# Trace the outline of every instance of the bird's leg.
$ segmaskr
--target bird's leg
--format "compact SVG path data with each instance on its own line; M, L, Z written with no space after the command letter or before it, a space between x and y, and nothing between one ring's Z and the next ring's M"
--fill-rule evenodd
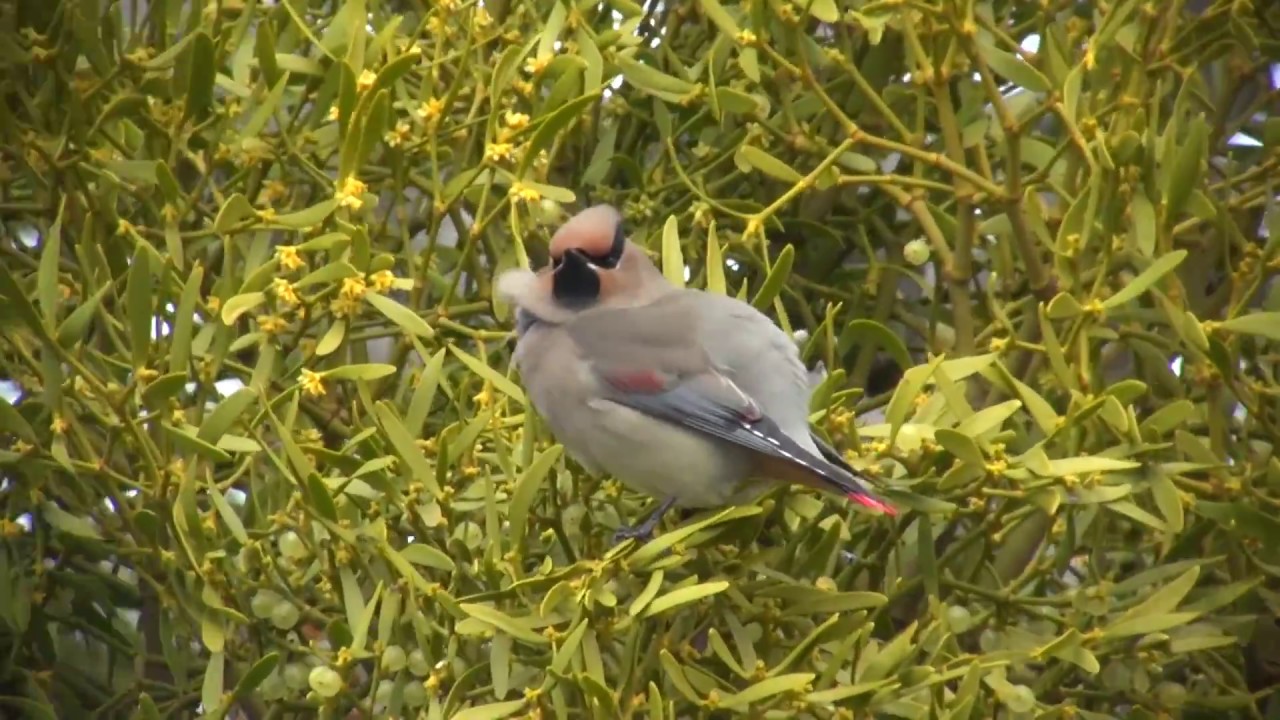
M625 526L618 528L614 535L614 543L617 544L629 539L640 541L648 540L652 535L663 515L673 507L676 501L676 497L668 497L641 524L634 526Z

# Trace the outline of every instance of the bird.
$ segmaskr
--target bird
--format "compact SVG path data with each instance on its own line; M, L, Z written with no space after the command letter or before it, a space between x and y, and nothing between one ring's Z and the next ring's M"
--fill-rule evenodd
M494 290L515 312L515 347L511 357L530 402L568 454L593 475L607 474L660 502L644 522L616 530L614 541L651 538L662 517L674 507L691 510L750 504L779 482L835 493L890 516L897 513L832 447L812 432L808 419L812 380L791 337L752 305L730 296L672 285L640 246L628 239L620 212L608 203L582 209L559 227L550 239L550 263L540 269L513 268L498 274Z

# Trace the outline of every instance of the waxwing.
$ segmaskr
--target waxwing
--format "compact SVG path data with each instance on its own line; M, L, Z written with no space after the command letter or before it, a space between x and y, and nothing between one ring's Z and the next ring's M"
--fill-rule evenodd
M570 218L552 237L549 266L538 271L508 270L497 279L498 293L516 308L517 343L513 358L531 402L568 453L594 474L606 473L662 502L656 511L640 526L620 529L618 538L649 536L664 513L674 506L694 509L751 503L778 481L841 494L865 506L896 515L832 448L814 435L807 421L811 382L794 342L752 305L724 295L677 287L669 283L641 248L627 240L619 212L608 205L596 205Z

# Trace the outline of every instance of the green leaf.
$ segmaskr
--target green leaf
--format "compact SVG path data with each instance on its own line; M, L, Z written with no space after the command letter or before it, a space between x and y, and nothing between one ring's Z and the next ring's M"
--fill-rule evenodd
M1094 473L1105 473L1138 468L1142 465L1136 462L1111 458L1095 456L1075 457L1051 459L1045 468L1032 470L1041 477L1050 478L1063 477L1069 475L1085 476Z
M338 380L376 380L395 373L397 369L395 365L375 363L358 364L346 365L322 372L322 376L327 379Z
M258 62L258 66L267 85L273 87L281 80L281 70L276 57L276 37L274 25L269 22L264 22L255 26L254 30L255 56ZM247 132L245 136L252 136Z
M249 201L242 193L236 192L227 198L214 221L214 230L219 233L225 233L229 232L247 218L254 217L257 213Z
M59 204L58 216L43 238L37 276L37 302L43 314L46 329L51 332L56 329L59 299L59 266L61 255L62 218L66 202L65 197Z
M39 442L33 429L26 420L10 402L7 398L0 396L0 432L8 432L33 445Z
M702 698L689 681L683 667L667 649L660 649L659 658L662 668L666 677L686 699L696 704L702 704ZM651 685L651 695L657 690Z
M622 56L616 56L614 61L629 84L643 91L654 94L665 94L671 96L683 96L692 92L695 86L687 81L673 76L630 58Z
M814 589L796 597L796 602L788 607L783 613L784 616L804 616L827 613L846 613L881 607L888 602L887 597L881 593L861 591L831 592Z
M461 610L469 616L487 624L519 640L538 645L546 645L550 642L543 636L510 616L495 608L490 606L471 603L458 603Z
M241 678L233 692L233 698L240 699L247 697L274 671L280 660L279 652L271 652L258 660Z
M718 87L715 91L715 98L724 111L740 115L753 115L762 111L762 107L755 97L749 94L730 87Z
M338 522L337 510L332 496L328 488L317 474L309 473L306 479L306 488L312 507L320 517L331 522Z
M708 518L689 524L660 536L645 544L628 558L629 565L636 569L643 569L650 563L656 560L670 548L676 544L687 540L690 536L719 524L733 520L762 514L762 510L757 504L747 506L729 507Z
M432 546L421 543L412 543L399 552L408 561L416 565L449 572L455 571L456 566L452 559L442 551Z
M597 88L588 85L588 94L573 99L558 108L538 124L521 159L516 175L519 179L526 177L529 166L542 150L547 149L561 132L582 116L585 110L600 101L601 95Z
M740 31L739 26L717 0L700 0L703 12L729 39L736 39Z
M359 611L352 622L352 637L349 647L354 651L363 652L367 643L369 630L372 625L378 602L384 590L384 583L380 580L375 587L374 591L368 602L364 603L359 588L359 582L355 580L355 574L348 568L343 568L342 578L345 591L348 576L352 578L352 601L358 601L359 605L348 606L348 617L352 617L350 611L358 607Z
M424 319L411 310L390 297L373 292L367 292L364 296L365 301L398 326L406 333L413 336L428 338L434 337L435 332Z
M795 255L794 247L789 244L782 249L756 295L751 302L752 306L763 311L773 304L790 277Z
M414 68L422 61L422 53L404 53L404 54L384 65L382 69L378 70L378 76L370 90L394 90L393 86L408 72Z
M1216 323L1215 328L1229 332L1260 336L1272 340L1280 340L1280 312L1260 312L1240 316Z
M1188 201L1199 182L1208 153L1209 125L1201 115L1190 121L1190 128L1182 142L1170 142L1161 160L1164 171L1161 176L1164 181L1164 224L1170 228L1177 218L1188 205ZM1175 126L1171 125L1167 132L1173 132Z
M643 612L643 617L652 617L672 609L722 592L728 588L730 584L726 581L716 581L712 582L702 583L678 589L660 597L654 599Z
M524 548L523 542L532 505L538 491L551 469L563 453L563 446L555 444L538 454L530 465L525 468L515 486L508 508L511 544L518 551Z
M124 305L129 317L129 348L132 352L134 369L145 368L151 348L151 329L155 324L155 313L151 305L155 298L155 285L152 281L151 268L151 256L145 249L145 245L140 241L137 248L133 253L133 262L129 267L129 277L125 295Z
M279 228L304 230L320 224L336 210L339 204L339 199L331 198L319 202L305 209L281 215L273 214L263 216L263 224L270 227Z
M390 89L377 90L360 126L360 134L361 140L357 151L352 161L352 173L358 173L371 152L382 140L389 127L389 120L391 113Z
M1180 575L1175 579L1149 595L1144 601L1126 611L1116 622L1122 622L1152 615L1161 615L1174 611L1195 586L1200 574L1200 569L1199 565L1194 565Z
M274 115L283 97L289 79L288 75L281 75L267 95L256 108L241 131L242 137L255 138L261 135L265 129L269 121ZM270 23L263 23L259 28L270 25Z
M911 656L915 648L913 641L919 621L914 621L892 640L880 648L878 653L865 665L855 679L860 683L867 683L881 680L886 678Z
M1154 257L1157 245L1157 225L1156 214L1154 206L1143 190L1139 188L1133 194L1131 207L1132 219L1130 230L1135 244L1141 254L1149 258Z
M754 703L762 702L782 693L797 692L804 688L817 676L812 673L793 673L772 677L755 683L741 692L722 698L718 706L731 709L749 707Z
M727 294L727 286L724 273L725 263L717 236L714 218L710 223L707 233L706 264L706 289L711 292L722 295Z
M225 659L223 651L215 651L210 653L210 658L206 667L203 679L201 696L204 712L216 716L222 716L222 698L225 687L224 673L225 669Z
M906 370L891 398L885 417L890 426L889 442L893 444L901 427L906 421L915 407L916 399L945 357L940 355L931 360L928 364L911 367Z
M215 47L213 41L205 31L199 29L193 38L190 53L190 74L186 88L187 93L184 108L183 120L205 120L212 106L213 90L218 68L215 61Z
M211 485L208 489L207 493L226 526L238 543L242 545L248 545L250 541L241 519L230 505L223 494L215 485Z
M500 720L511 716L525 707L527 700L521 699L517 700L493 703L475 706L450 714L451 720Z
M346 331L348 327L348 323L346 319L335 319L317 343L315 349L315 355L318 357L325 357L336 351L341 345L346 335Z
M87 329L99 309L103 297L112 286L105 283L101 288L73 311L67 317L58 328L56 338L58 345L64 348L72 348L82 343Z
M194 334L196 305L199 299L203 280L203 268L198 262L192 269L181 294L175 313L169 347L169 372L186 374L190 360L192 338Z
M426 486L434 496L439 497L440 489L435 479L435 473L420 449L391 404L385 401L379 401L375 407L375 413L386 437L390 441L398 456L407 465L410 477Z
M220 316L222 321L225 325L232 325L245 313L265 303L267 298L265 292L249 292L233 296L222 305Z
M332 262L309 273L295 283L297 288L302 288L317 284L334 283L346 278L361 275L360 271L346 261Z
M935 432L935 439L944 449L963 462L980 467L985 467L985 458L978 444L972 437L956 430L945 428L938 428Z
M1162 278L1177 267L1187 257L1187 250L1177 250L1162 256L1154 261L1141 273L1127 284L1120 290L1102 303L1104 308L1111 309L1122 305L1140 296L1153 286Z
M92 539L101 540L102 536L95 525L88 520L69 513L51 501L46 500L40 504L43 519L56 530L80 537Z
M793 184L798 183L803 179L803 175L781 160L761 149L744 143L737 150L735 161L739 161L772 177Z
M1103 632L1103 638L1112 639L1145 635L1152 633L1161 632L1187 624L1199 617L1200 613L1192 612L1183 612L1140 616L1118 622L1106 628Z
M664 276L673 285L680 288L685 287L685 265L680 241L677 217L673 214L668 216L664 224L662 240L662 267Z
M496 388L514 400L523 405L527 402L523 391L512 381L489 366L482 360L453 345L449 345L449 350L470 369L482 379L489 382Z
M196 435L200 439L207 443L216 444L226 434L245 411L255 403L258 394L250 388L241 388L227 397L204 419Z
M138 706L131 717L131 720L161 720L161 717L153 699L147 693L143 692L138 697ZM54 720L54 716L50 712L48 720Z
M192 453L214 462L228 462L232 459L231 455L211 444L200 439L195 435L185 430L173 426L166 422L162 422L161 426L164 430L167 437L181 450Z
M1053 88L1049 80L1032 65L1013 55L997 48L988 42L980 41L982 57L991 69L1014 84L1020 87L1036 93L1047 93Z

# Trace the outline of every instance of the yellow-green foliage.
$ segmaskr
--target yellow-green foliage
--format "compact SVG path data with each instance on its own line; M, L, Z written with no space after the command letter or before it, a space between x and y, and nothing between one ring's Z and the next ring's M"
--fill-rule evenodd
M0 527L0 712L26 717L224 717L865 718L1263 717L1276 673L1280 519L1276 358L1280 350L1279 215L1270 211L1280 134L1268 61L1280 51L1278 6L1264 1L708 0L148 1L18 0L0 6ZM637 520L647 502L609 480L586 477L538 423L509 368L510 310L492 305L496 271L545 258L546 238L565 214L602 200L623 208L630 233L680 282L746 296L803 339L805 358L832 371L814 393L814 422L904 510L896 519L784 487L754 506L670 518L654 541L609 545L618 524Z

